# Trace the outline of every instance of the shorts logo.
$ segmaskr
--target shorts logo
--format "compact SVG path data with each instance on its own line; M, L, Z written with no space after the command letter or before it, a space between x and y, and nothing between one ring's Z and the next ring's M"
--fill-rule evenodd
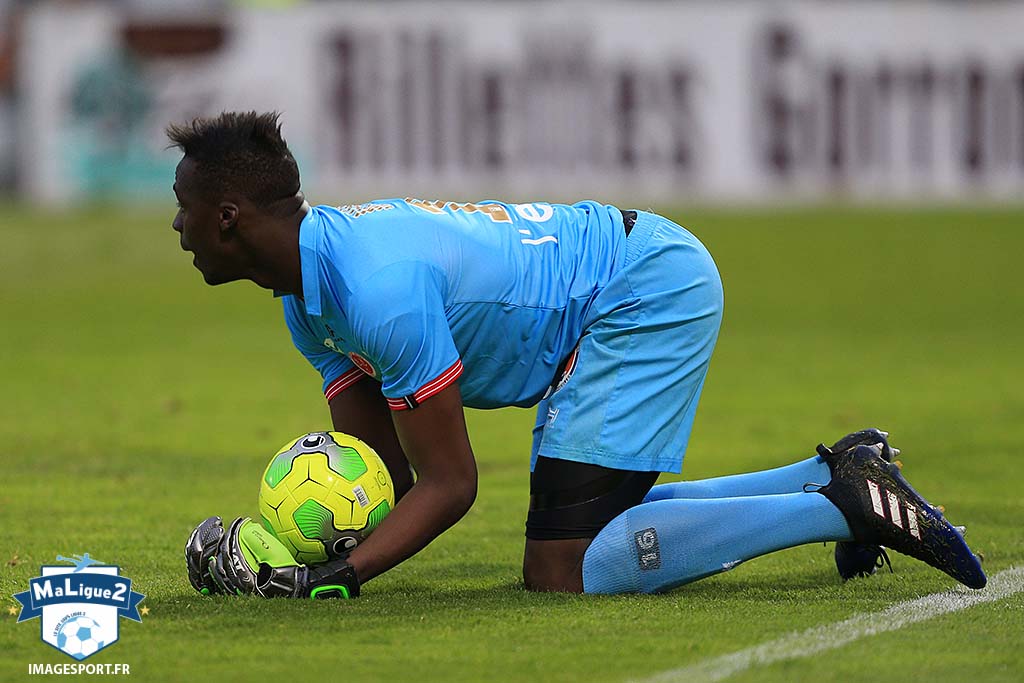
M355 352L350 352L348 355L350 359L357 368L366 374L374 378L378 377L377 372L372 364L363 356Z
M571 379L578 363L579 349L578 345L566 360L559 377L548 389L543 398L547 398L564 387Z
M577 346L569 357L561 377L557 383L554 390L556 392L563 388L570 380L577 366L579 351L579 347Z
M634 540L636 545L639 568L643 571L659 569L661 566L660 549L656 529L652 527L634 533Z
M145 595L131 590L131 580L119 575L119 567L105 565L86 554L69 558L57 556L57 561L71 562L75 566L42 566L40 576L30 580L29 590L13 595L23 606L17 621L21 622L39 617L42 641L77 660L82 660L111 645L119 639L119 617L126 617L142 623L137 607Z

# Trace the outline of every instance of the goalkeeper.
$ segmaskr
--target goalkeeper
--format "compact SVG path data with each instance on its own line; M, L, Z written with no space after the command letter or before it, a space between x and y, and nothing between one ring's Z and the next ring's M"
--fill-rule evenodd
M462 407L538 406L533 438L523 577L530 590L601 593L658 592L732 568L744 560L798 544L831 540L845 543L843 557L868 558L862 566L840 561L841 573L871 572L882 545L918 558L974 588L984 586L985 575L957 529L910 487L898 471L885 432L859 431L795 464L766 472L654 486L660 472L679 473L722 316L722 286L711 255L691 233L661 216L588 201L573 205L470 203L393 199L343 207L309 206L300 189L298 168L282 136L277 114L232 113L168 128L168 137L183 153L173 184L179 207L172 226L210 285L246 279L279 295L294 344L321 375L334 429L360 437L380 454L392 475L399 502L371 535L345 558L310 568L296 564L279 543L248 519L237 519L225 530L216 516L199 525L185 547L191 582L200 591L299 597L355 597L361 585L416 553L465 515L477 495L477 470Z

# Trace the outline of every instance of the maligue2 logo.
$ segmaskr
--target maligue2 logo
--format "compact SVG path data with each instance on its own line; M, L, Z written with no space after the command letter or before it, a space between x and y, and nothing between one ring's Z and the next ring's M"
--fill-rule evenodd
M142 622L137 606L146 596L131 590L131 580L119 575L119 567L103 564L86 553L69 558L58 555L56 561L71 562L73 566L58 565L40 567L40 577L30 579L29 590L13 595L23 605L17 623L40 617L41 640L77 660L82 660L114 644L119 638L119 616Z

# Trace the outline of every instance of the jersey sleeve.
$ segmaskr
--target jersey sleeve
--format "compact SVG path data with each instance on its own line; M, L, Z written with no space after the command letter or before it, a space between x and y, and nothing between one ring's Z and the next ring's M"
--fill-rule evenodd
M317 371L321 374L323 381L322 387L327 401L365 377L365 373L354 365L346 356L325 346L322 340L315 334L303 309L302 303L294 296L287 296L283 298L284 317L294 345Z
M353 297L351 325L364 352L367 367L382 384L382 392L393 410L413 409L425 400L451 385L462 374L462 364L445 315L441 276L428 265L420 262L405 262L390 265L370 278Z

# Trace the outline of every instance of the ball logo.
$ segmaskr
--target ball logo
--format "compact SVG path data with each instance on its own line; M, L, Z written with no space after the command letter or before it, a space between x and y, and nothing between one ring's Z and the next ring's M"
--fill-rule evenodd
M335 540L331 546L330 552L330 556L335 557L346 557L358 544L358 539L351 535L344 535Z
M305 448L312 449L320 447L326 440L323 434L315 433L309 435L302 440L302 446Z
M41 566L39 577L30 580L29 590L12 596L23 605L17 622L40 618L41 640L77 660L82 660L110 646L119 639L119 617L125 617L142 623L137 607L145 595L131 590L131 580L119 575L119 567L104 565L86 553L69 558L58 555L56 561L71 562L74 566Z
M355 352L350 352L348 355L350 359L357 368L366 374L377 379L377 372L374 367L366 358Z

